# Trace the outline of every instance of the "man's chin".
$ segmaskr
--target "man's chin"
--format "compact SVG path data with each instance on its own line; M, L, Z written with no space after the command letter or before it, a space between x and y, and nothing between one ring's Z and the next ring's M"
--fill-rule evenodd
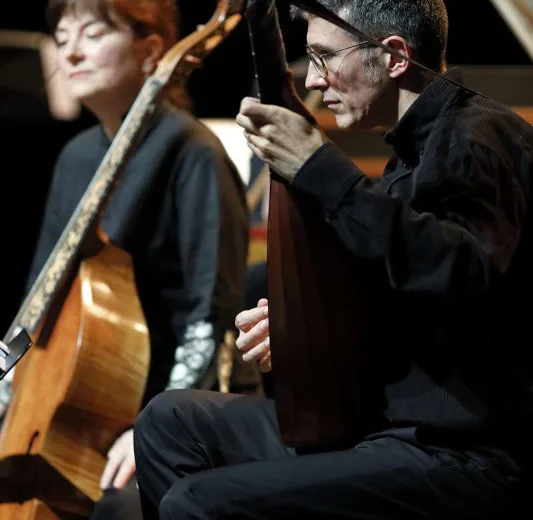
M344 131L371 131L380 127L374 122L364 118L360 119L355 119L352 117L344 117L340 116L336 118L336 121L338 128Z
M342 130L357 130L362 128L361 122L360 120L356 120L351 116L340 114L336 114L335 117L336 123L338 128Z
M341 114L335 114L335 119L337 127L342 130L346 130L350 128L353 124L353 120L345 115Z

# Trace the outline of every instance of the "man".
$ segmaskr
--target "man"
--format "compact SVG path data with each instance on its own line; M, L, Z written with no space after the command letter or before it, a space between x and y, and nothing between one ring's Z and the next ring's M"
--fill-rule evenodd
M445 75L422 75L419 67L371 42L356 38L323 19L307 14L310 63L306 84L308 89L320 89L340 128L387 128L385 139L394 152L381 180L371 181L306 119L284 108L243 100L238 118L253 151L289 182L292 190L308 193L354 257L363 257L376 266L375 288L383 293L380 316L376 316L364 373L364 435L351 450L299 456L280 442L273 405L268 401L195 392L166 393L155 398L139 417L135 428L137 465L147 520L158 506L161 519L226 518L259 519L289 518L368 519L459 518L463 519L512 518L530 478L533 374L529 342L524 336L528 319L523 299L533 288L529 181L533 170L533 129L510 109L460 86L461 72L446 68L447 17L443 0L320 0L328 9L389 48ZM269 368L268 301L262 299L256 308L240 313L235 320L241 332L238 342L243 358Z

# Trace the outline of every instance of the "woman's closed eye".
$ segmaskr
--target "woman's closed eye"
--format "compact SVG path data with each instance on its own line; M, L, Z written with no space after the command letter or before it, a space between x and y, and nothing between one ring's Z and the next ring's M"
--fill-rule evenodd
M86 32L85 36L90 39L96 39L100 38L105 35L108 31L105 29L99 29L95 30L91 30Z

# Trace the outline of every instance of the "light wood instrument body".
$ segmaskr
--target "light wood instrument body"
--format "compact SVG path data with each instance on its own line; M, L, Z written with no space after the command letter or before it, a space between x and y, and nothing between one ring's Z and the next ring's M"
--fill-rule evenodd
M105 454L116 437L133 423L141 405L149 363L149 337L135 287L130 256L113 245L107 245L95 256L83 261L46 345L35 344L16 369L12 402L5 419L0 438L0 472L8 471L14 485L21 488L21 497L37 497L23 506L4 504L0 507L0 519L5 520L19 518L24 510L31 516L37 505L33 502L41 500L50 507L66 512L73 511L89 513L91 504L100 498L99 478L105 465Z

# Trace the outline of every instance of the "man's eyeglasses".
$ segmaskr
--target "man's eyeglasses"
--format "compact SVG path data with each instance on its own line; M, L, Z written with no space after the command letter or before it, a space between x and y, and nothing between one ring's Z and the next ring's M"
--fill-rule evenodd
M318 53L314 51L308 46L306 46L306 52L309 59L317 71L319 75L323 78L327 78L329 73L327 65L325 59L342 51L358 47L369 43L369 41L363 41L334 51L330 51L325 53Z

